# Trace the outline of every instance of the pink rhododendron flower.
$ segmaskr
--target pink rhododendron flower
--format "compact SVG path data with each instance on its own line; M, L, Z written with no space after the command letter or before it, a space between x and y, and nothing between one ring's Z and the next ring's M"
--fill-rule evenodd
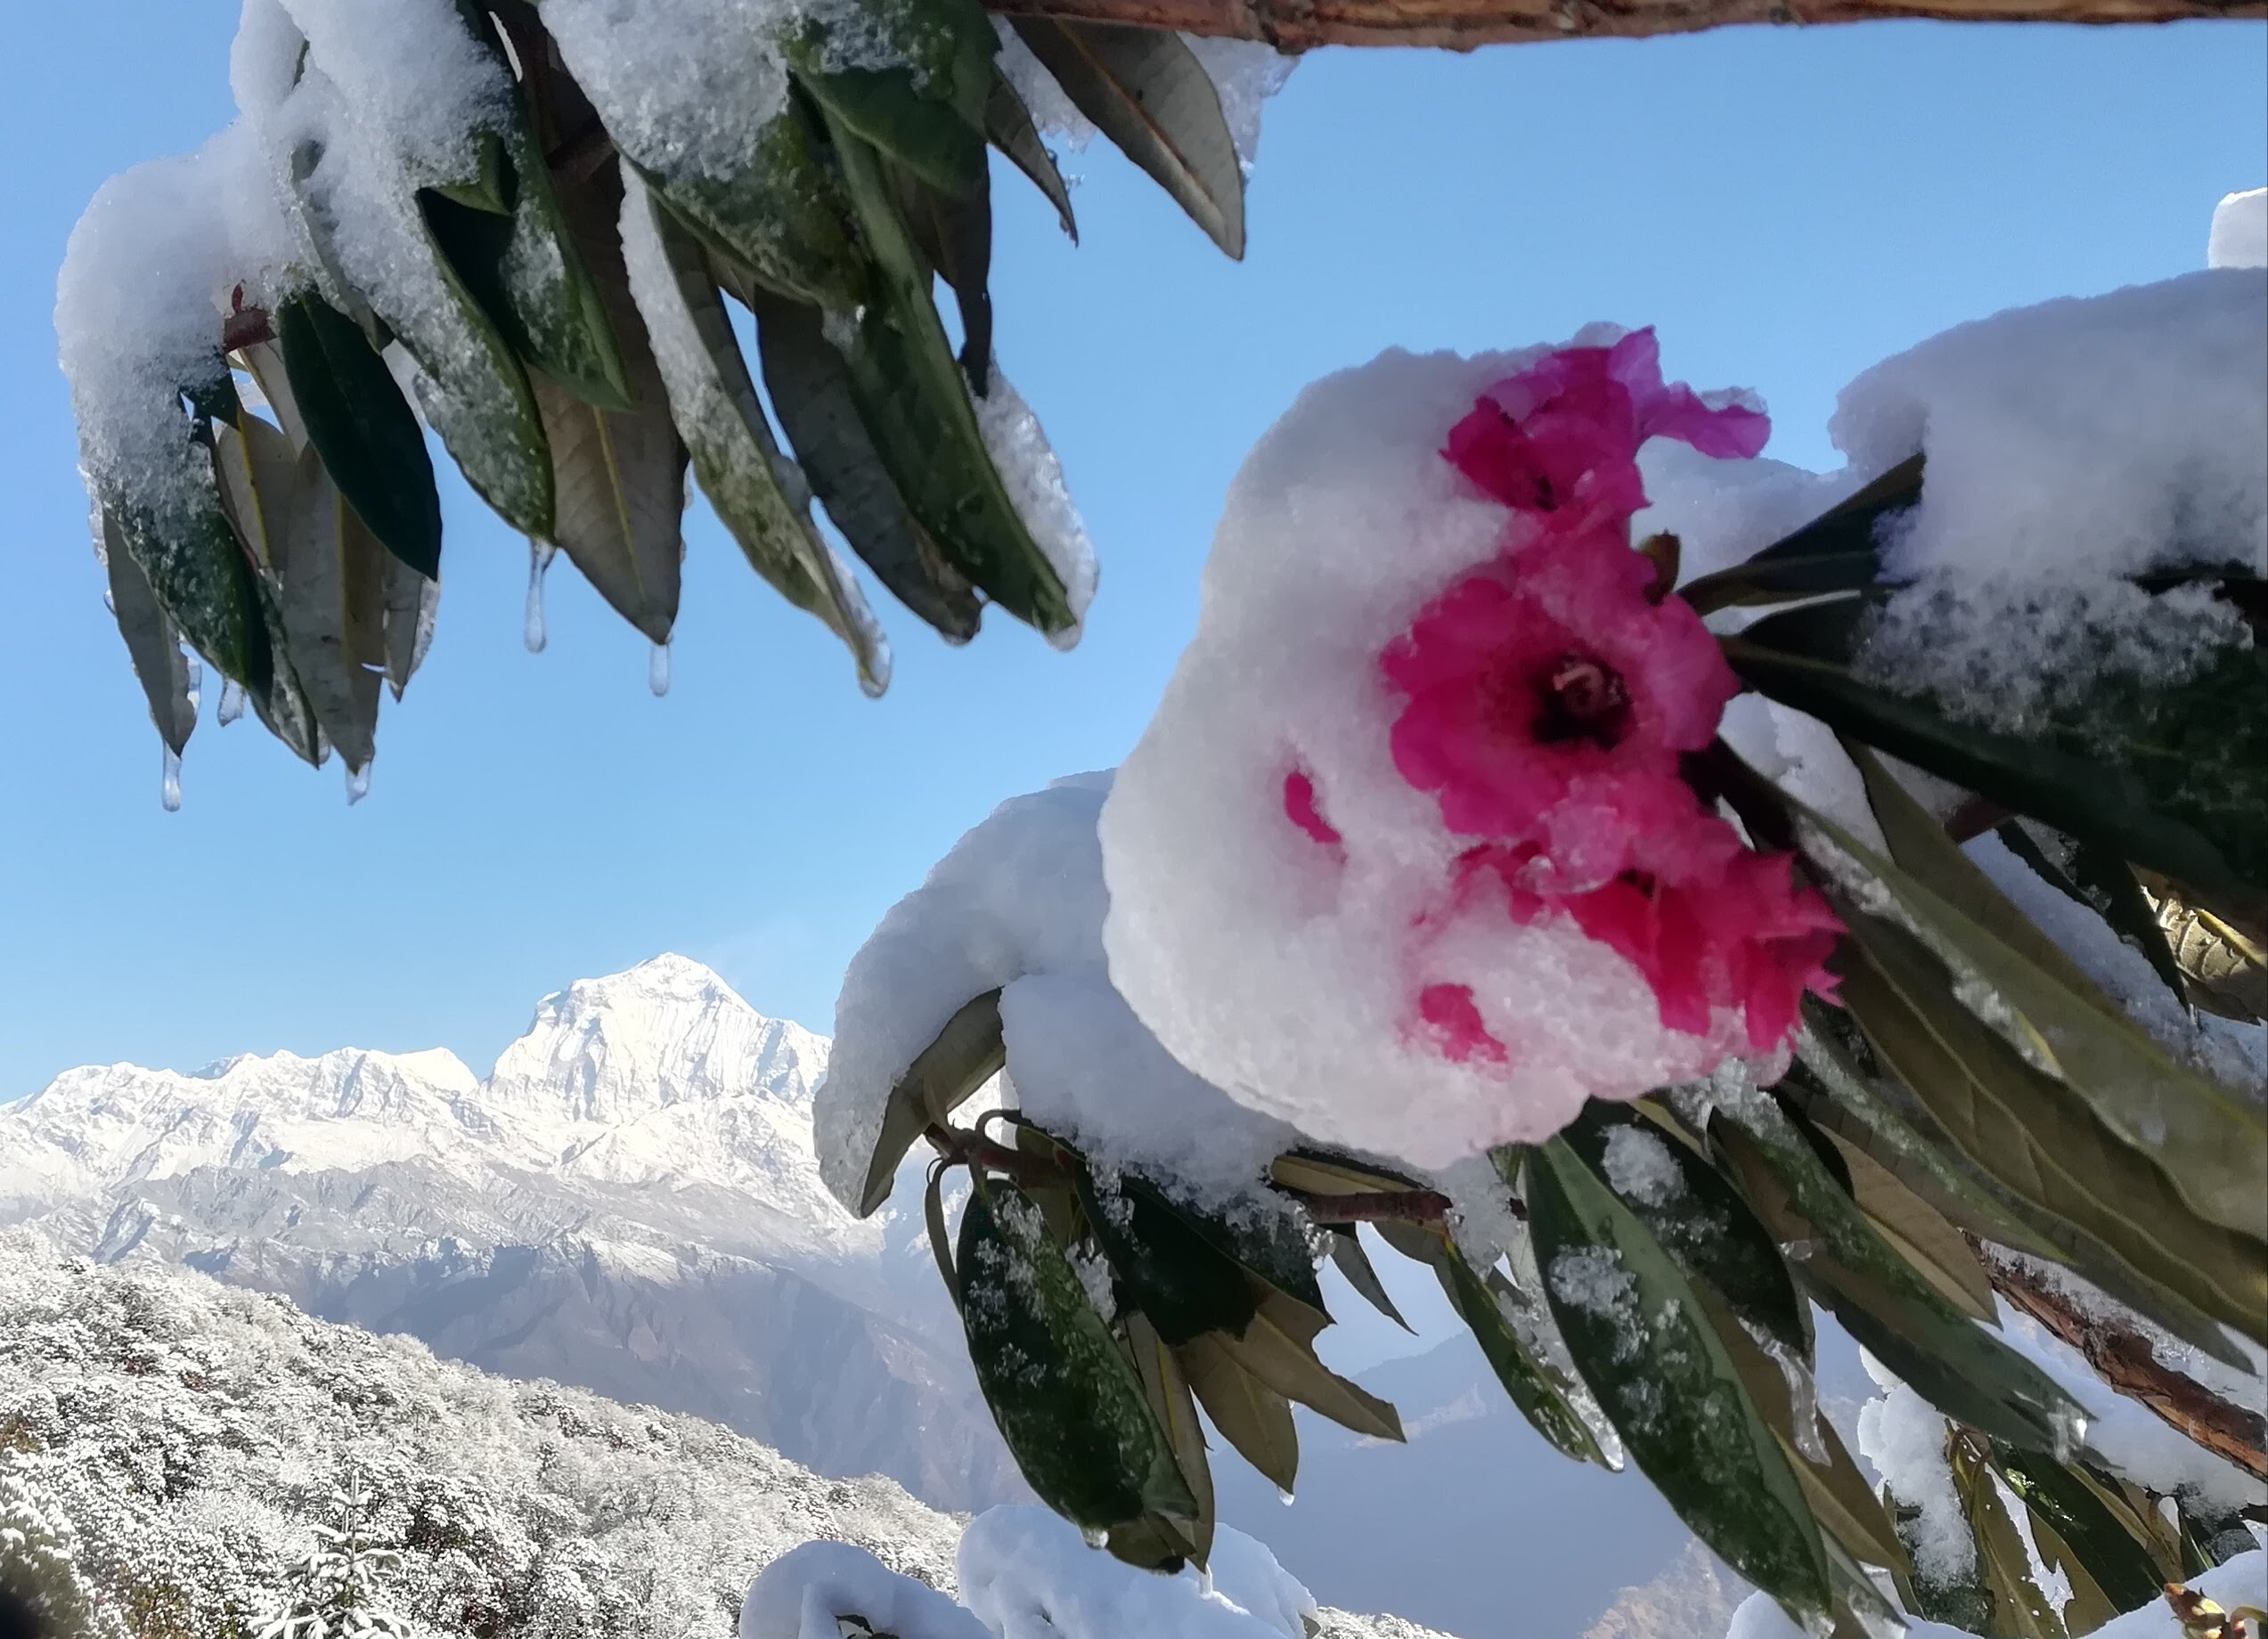
M1342 835L1320 814L1313 779L1304 771L1295 770L1285 776L1284 783L1284 805L1286 817L1301 830L1318 843L1333 847L1342 845Z
M1450 432L1443 454L1484 493L1520 513L1566 513L1578 519L1627 518L1646 503L1635 457L1650 436L1671 436L1716 458L1748 458L1760 452L1769 433L1768 419L1739 404L1712 409L1684 384L1665 384L1660 376L1658 342L1651 328L1632 332L1610 347L1565 347L1493 387Z
M1643 556L1597 535L1547 536L1465 577L1426 607L1381 658L1385 678L1408 699L1391 732L1395 766L1414 787L1437 794L1445 822L1458 834L1516 840L1545 832L1563 835L1553 856L1577 877L1601 881L1621 868L1630 827L1648 810L1652 788L1675 779L1677 754L1705 747L1738 684L1714 638L1682 599L1649 600L1654 568ZM1580 811L1582 824L1554 824L1563 806Z
M1508 1060L1507 1049L1486 1028L1469 986L1437 983L1422 989L1417 1000L1418 1017L1432 1033L1443 1056L1455 1062L1478 1061L1502 1064Z

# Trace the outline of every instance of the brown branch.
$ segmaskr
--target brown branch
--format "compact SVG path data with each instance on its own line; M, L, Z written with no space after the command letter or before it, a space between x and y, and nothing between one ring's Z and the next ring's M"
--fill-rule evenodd
M1302 1207L1318 1224L1328 1226L1388 1220L1421 1223L1441 1222L1452 1204L1447 1196L1430 1190L1391 1192L1334 1193L1310 1192L1277 1185L1276 1189ZM1513 1203L1515 1214L1524 1216L1517 1201Z
M2086 1358L2090 1366L2117 1392L2145 1406L2176 1431L2259 1479L2268 1479L2268 1425L2261 1415L2223 1399L2190 1377L2159 1362L2147 1336L2111 1317L2084 1312L2051 1279L2009 1258L1988 1255L1985 1260L1993 1285L2013 1304Z
M2259 0L988 0L989 8L999 12L1180 30L1191 34L1263 40L1291 53L1326 45L1428 46L1466 49L1484 45L1595 37L1638 37L1756 23L1831 23L1895 19L2109 24L2213 18L2261 18L2268 10Z

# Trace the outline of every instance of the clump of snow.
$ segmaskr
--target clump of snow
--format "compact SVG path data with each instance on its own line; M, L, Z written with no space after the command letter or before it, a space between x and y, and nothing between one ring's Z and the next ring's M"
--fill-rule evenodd
M1073 151L1083 150L1097 135L1097 128L1086 118L1023 39L1007 17L995 16L993 23L1001 45L996 61L1005 77L1023 100L1040 135Z
M1073 624L1049 640L1060 649L1075 646L1099 575L1093 546L1071 497L1059 461L1035 414L995 364L991 367L987 394L974 400L979 428L986 448L1018 516L1061 582L1073 617Z
M1389 734L1400 704L1382 678L1377 656L1444 588L1498 550L1505 511L1473 491L1438 452L1483 390L1551 350L1470 357L1394 352L1311 386L1252 452L1232 487L1205 572L1200 627L1104 811L1104 856L1112 903L1105 936L1114 983L1177 1058L1240 1102L1328 1142L1437 1167L1494 1144L1555 1131L1594 1092L1660 1086L1699 1074L1723 1055L1717 1042L1664 1028L1653 989L1624 958L1557 920L1519 927L1484 897L1444 917L1439 893L1473 840L1448 831L1434 796L1413 787L1394 766ZM1453 1058L1412 1033L1409 998L1437 983L1469 986L1481 1023L1507 1054ZM1285 782L1305 774L1342 850L1285 816ZM1599 326L1576 343L1604 346L1619 333ZM1409 931L1431 913L1422 951Z
M358 135L394 147L405 168L421 182L462 178L474 170L477 134L498 129L508 118L514 91L505 65L475 38L452 0L389 0L381 7L359 0L246 0L247 17L279 5L306 40L309 55L337 88Z
M1282 53L1266 42L1186 35L1182 36L1213 82L1244 171L1249 177L1258 157L1265 102L1282 89L1298 63L1298 58Z
M1864 1350L1861 1361L1885 1395L1862 1407L1856 1429L1861 1454L1870 1462L1901 1504L1919 1512L1899 1528L1919 1579L1938 1584L1959 1583L1975 1572L1976 1545L1955 1484L1946 1450L1948 1430L1945 1417Z
M840 1639L846 1628L843 1619L858 1619L869 1632L890 1634L896 1639L993 1639L973 1614L932 1587L890 1570L866 1549L841 1542L812 1541L789 1551L764 1568L749 1586L738 1617L738 1639Z
M841 1201L857 1203L892 1087L966 1001L999 988L1008 1080L1023 1111L1103 1165L1130 1168L1171 1179L1179 1193L1213 1207L1252 1200L1268 1162L1298 1140L1288 1128L1243 1111L1167 1055L1114 989L1103 959L1101 934L1106 905L1096 826L1112 777L1094 772L1057 781L1042 791L1010 800L960 840L918 889L894 906L850 965L836 1007L835 1046L814 1112L822 1178Z
M1076 1529L1042 1507L1010 1505L992 1509L971 1522L961 1541L958 1570L963 1602L1001 1639L1121 1639L1135 1634L1148 1639L1304 1639L1307 1620L1320 1616L1315 1601L1260 1543L1225 1525L1217 1529L1209 1578L1191 1566L1171 1577L1135 1569L1086 1544Z
M2226 194L2215 209L2208 240L2207 266L2215 269L2255 269L2268 266L2268 188Z
M1643 1205L1663 1206L1675 1200L1684 1189L1684 1175L1664 1139L1653 1132L1636 1126L1619 1126L1609 1131L1604 1145L1603 1163L1608 1181L1617 1195Z
M746 170L756 159L765 125L787 108L787 76L774 43L787 7L778 0L546 0L542 17L576 82L598 110L611 137L637 164L671 177L727 178Z

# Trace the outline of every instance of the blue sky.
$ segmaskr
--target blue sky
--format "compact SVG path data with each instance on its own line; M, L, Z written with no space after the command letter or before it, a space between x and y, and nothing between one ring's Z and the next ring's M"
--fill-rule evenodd
M1823 428L1837 387L1867 364L1947 325L2011 305L2166 276L2199 266L2212 205L2268 171L2268 32L2251 23L2108 31L1900 25L1429 53L1346 51L1311 58L1269 110L1244 265L1230 265L1112 152L1069 157L1085 241L1073 250L1020 179L1002 177L994 283L1002 362L1048 425L1104 559L1103 587L1083 646L1060 656L1006 619L957 652L893 611L898 677L886 701L864 701L832 640L757 583L704 511L694 516L672 694L648 695L645 646L561 566L551 583L549 652L520 648L526 547L452 483L439 640L403 707L388 708L370 799L349 811L337 768L310 772L247 722L223 732L208 716L189 747L184 811L160 811L158 744L102 601L48 314L63 241L91 190L117 167L192 146L224 119L232 6L120 0L102 6L37 6L12 22L21 74L0 108L12 226L0 249L0 477L9 501L11 633L0 670L0 1100L77 1063L122 1058L189 1068L231 1051L449 1045L482 1070L548 989L673 948L713 963L761 1008L826 1030L842 965L886 906L996 802L1065 772L1114 763L1136 738L1195 618L1200 568L1224 489L1243 452L1306 380L1391 345L1473 350L1556 338L1592 318L1659 325L1671 375L1765 393L1783 459L1831 464Z

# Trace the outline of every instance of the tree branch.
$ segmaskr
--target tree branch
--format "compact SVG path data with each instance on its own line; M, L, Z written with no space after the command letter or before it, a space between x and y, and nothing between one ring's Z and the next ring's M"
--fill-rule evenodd
M1639 37L1755 23L1830 23L1894 19L2106 24L2268 16L2261 0L988 0L989 9L1004 13L1174 29L1192 34L1267 41L1289 53L1323 45L1404 45L1468 49L1483 45L1594 37Z
M2016 1260L1989 1254L1985 1260L1993 1285L2016 1306L2082 1355L2113 1390L2142 1404L2186 1438L2260 1479L2268 1479L2268 1426L2261 1415L2223 1399L2190 1377L2159 1362L2149 1338L2111 1317L2084 1311L2053 1282Z

